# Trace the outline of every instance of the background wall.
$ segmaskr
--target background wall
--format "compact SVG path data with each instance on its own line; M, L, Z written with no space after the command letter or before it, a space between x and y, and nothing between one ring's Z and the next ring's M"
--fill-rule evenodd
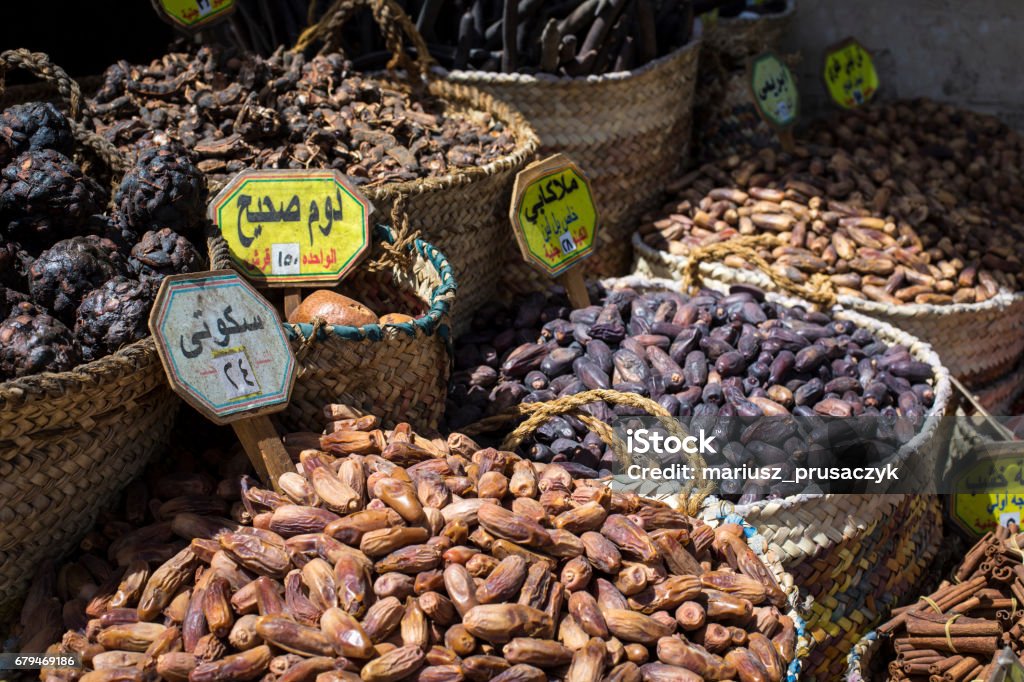
M798 0L798 10L783 48L789 52L800 50L804 59L797 69L805 111L813 114L828 106L820 74L825 48L851 34L873 53L885 98L926 96L994 114L1024 132L1024 3L1020 0Z

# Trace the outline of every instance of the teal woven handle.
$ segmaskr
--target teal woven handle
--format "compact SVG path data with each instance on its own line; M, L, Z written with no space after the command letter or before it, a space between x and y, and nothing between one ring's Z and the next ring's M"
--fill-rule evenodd
M448 260L435 246L417 238L411 248L420 256L426 258L438 272L441 282L431 293L429 310L411 322L393 323L384 326L400 330L412 338L418 333L429 335L438 334L450 344L450 328L441 321L449 314L452 300L457 289L457 283ZM378 324L370 324L357 327L346 325L326 325L315 328L316 340L326 340L333 335L345 340L358 341L366 340L379 341L384 339L384 328ZM314 325L306 323L297 324L285 323L285 331L291 339L307 339L314 334ZM373 232L375 240L394 244L394 234L388 226L378 224Z

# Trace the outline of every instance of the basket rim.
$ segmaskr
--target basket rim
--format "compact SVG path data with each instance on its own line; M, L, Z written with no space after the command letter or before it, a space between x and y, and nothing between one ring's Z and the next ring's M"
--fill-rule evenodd
M429 336L443 328L445 319L450 313L450 309L457 290L457 284L451 266L443 253L433 245L421 239L417 239L409 247L415 254L424 258L434 269L442 282L432 290L429 309L411 322L363 325L358 327L349 325L325 325L317 329L317 339L323 340L333 335L347 341L360 341L365 340L380 341L388 336L387 330L392 329L400 331L411 337L421 334ZM307 323L283 323L290 338L308 339L314 332L314 325ZM386 225L377 225L377 235L390 243L394 243L394 232Z
M290 340L305 340L312 336L317 340L323 341L333 336L349 341L381 341L399 332L413 338L419 334L429 336L438 333L445 337L449 334L447 322L458 287L453 270L447 258L437 247L418 237L408 248L414 256L421 257L432 267L440 282L431 292L428 309L411 322L380 324L369 324L360 326L344 325L329 325L315 326L309 323L281 323ZM219 234L211 233L207 240L210 261L212 266L238 269L223 255L227 248L226 243ZM379 224L374 227L374 239L390 243L395 243L395 233L390 226Z
M491 115L504 125L514 136L516 144L513 150L506 155L480 166L459 167L441 176L433 176L376 185L368 183L358 188L372 199L388 199L398 195L414 195L470 183L481 177L487 177L522 166L537 152L540 142L537 133L519 110L507 102L495 98L470 84L452 83L442 80L431 79L427 85L429 94L441 100L446 106L487 113ZM373 78L379 83L408 93L412 88L409 83L382 74ZM468 91L461 92L462 87Z
M546 73L529 74L492 72L479 70L457 69L448 70L440 66L433 66L431 72L442 77L448 81L466 85L489 84L514 84L526 87L545 87L584 84L588 85L609 82L627 82L654 71L667 64L687 57L695 50L698 54L703 41L703 27L700 19L694 19L694 33L688 42L669 53L631 70L572 77Z
M1024 301L1024 291L1013 292L1005 289L981 303L926 304L908 303L896 306L846 295L836 296L837 306L867 314L882 313L887 317L907 317L938 316L985 312L1004 309ZM725 283L746 283L761 287L767 292L774 291L772 285L759 271L737 269L716 261L700 263L699 268L702 272ZM686 257L672 254L655 248L646 243L638 232L633 232L632 244L637 255L669 266L682 267L688 262Z
M30 398L51 396L55 394L66 396L70 393L78 393L99 385L103 380L123 376L129 373L139 371L149 365L159 364L152 335L123 347L114 353L63 372L43 372L0 382L0 413L13 406L27 403Z

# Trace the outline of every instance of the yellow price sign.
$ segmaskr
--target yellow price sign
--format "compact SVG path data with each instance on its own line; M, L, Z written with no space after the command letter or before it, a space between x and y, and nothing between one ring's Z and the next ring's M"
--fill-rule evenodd
M790 127L795 123L799 115L799 93L792 73L786 64L781 61L777 55L771 52L766 52L757 56L751 61L749 69L750 88L753 100L760 116L769 124L779 129Z
M530 165L517 175L513 192L513 199L510 215L516 237L524 258L552 276L556 276L593 254L599 222L598 212L594 204L588 179L581 169L563 155L556 155Z
M1020 524L1024 510L1024 453L1019 454L1021 444L997 444L1009 448L1002 451L994 449L990 453L963 465L955 471L951 479L953 494L951 502L951 518L962 528L969 533L979 537L999 526L1004 526L1011 521Z
M826 87L832 99L840 106L846 109L854 109L870 101L879 87L879 80L871 55L859 42L852 38L848 38L826 51L823 75Z
M177 28L189 31L195 31L226 18L235 10L235 0L152 0L152 4L159 15L163 19Z
M346 275L370 248L369 214L373 211L370 204L337 170L249 170L238 174L215 198L209 206L209 217L218 227L228 247L231 260L250 281L270 287L289 287L336 282Z

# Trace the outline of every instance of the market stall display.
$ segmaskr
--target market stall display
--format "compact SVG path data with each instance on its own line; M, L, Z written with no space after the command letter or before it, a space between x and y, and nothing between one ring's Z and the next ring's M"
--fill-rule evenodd
M164 446L178 408L169 390L144 323L157 285L165 274L206 267L187 238L196 232L177 225L183 234L172 232L161 219L198 201L200 211L206 184L193 185L189 164L169 150L176 160L168 165L147 154L132 163L77 121L82 98L78 85L43 54L11 49L0 56L0 71L19 66L54 85L65 101L61 106L36 102L13 103L0 113L0 277L0 478L0 621L15 606L36 564L70 549L92 523L100 509ZM146 178L147 190L137 188L137 179Z
M407 16L380 2L375 17L405 72L378 77L362 76L340 54L325 52L308 57L301 51L278 51L266 58L207 45L192 53L172 53L145 67L117 63L107 70L103 85L92 100L88 116L96 130L127 153L165 139L180 141L197 156L197 166L206 174L214 192L244 168L337 168L351 178L375 207L379 220L410 225L399 241L418 233L446 253L457 277L471 293L459 300L466 315L497 292L491 265L503 255L496 235L505 225L493 206L507 196L513 176L536 150L536 137L516 111L472 88L422 80L428 62L407 60L401 47L403 31L413 44L422 44Z
M217 473L208 454L190 453L180 459L187 464L137 483L113 524L94 530L90 550L56 572L44 571L33 586L20 621L24 640L54 653L76 653L96 675L155 674L167 679L255 678L269 673L289 679L319 676L375 682L404 679L593 680L609 675L614 679L702 680L742 675L752 679L790 679L796 670L800 620L793 609L791 584L777 565L766 564L749 546L736 516L714 528L662 504L574 478L560 465L542 465L476 444L458 433L445 439L420 437L405 424L384 432L373 417L335 421L335 407L324 411L332 426L318 439L296 433L297 471L280 477L281 495L257 486L229 459Z
M586 267L592 275L610 276L626 274L630 258L628 239L638 215L655 203L666 179L687 161L692 107L699 46L699 29L690 30L689 3L649 2L575 2L555 4L505 2L500 22L487 25L487 2L478 2L461 14L431 0L421 5L419 27L425 34L427 51L447 69L439 72L450 85L476 87L521 112L540 139L541 156L562 152L574 160L592 180L604 226L597 252ZM299 41L326 40L329 49L346 47L345 39L338 29L361 4L342 0L327 8L321 21ZM517 294L546 288L545 278L515 258L505 258L501 293ZM540 47L526 29L544 17L548 49L540 68L528 66ZM461 32L477 34L501 52L479 68L471 48L476 39ZM620 60L619 45L630 45L635 57ZM503 253L514 252L513 239L501 245ZM444 58L465 50L467 61ZM635 18L638 40L629 41ZM558 57L552 49L558 39Z
M524 402L544 402L590 389L610 389L651 397L673 416L683 417L707 430L730 440L755 418L798 417L794 429L751 437L709 460L708 465L794 465L805 458L822 467L837 464L835 452L813 448L815 417L880 417L865 421L866 428L893 430L861 434L879 445L878 461L889 459L925 427L928 415L941 414L949 391L948 380L927 348L894 330L857 315L814 313L799 305L767 299L759 289L738 286L725 294L707 288L687 297L673 290L670 281L613 280L595 305L573 311L566 300L536 294L514 309L496 306L477 314L473 331L456 341L456 366L449 406L449 424L458 429ZM617 456L578 421L549 423L529 446L529 456L538 461L567 461L582 475L609 475L615 468ZM743 503L800 493L802 486L751 481L742 489L739 481L722 481L722 493L736 496ZM587 409L604 421L636 414L635 408L598 403Z
M648 218L633 237L639 274L684 275L693 259L705 275L726 282L746 282L786 291L823 305L839 304L889 322L931 343L954 375L968 382L986 382L1014 367L1024 349L1024 296L1020 296L1020 240L1010 222L978 199L959 200L944 187L932 187L928 163L900 162L866 143L852 152L832 146L807 143L791 155L766 149L748 158L736 157L700 167L672 184L676 199ZM976 331L983 324L990 332L980 338Z

